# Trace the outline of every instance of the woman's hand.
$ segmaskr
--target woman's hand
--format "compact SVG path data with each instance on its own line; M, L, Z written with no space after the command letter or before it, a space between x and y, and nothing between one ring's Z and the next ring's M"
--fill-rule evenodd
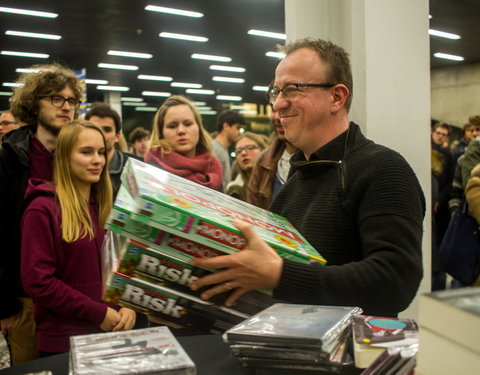
M113 329L113 331L115 331L128 330L133 328L135 324L136 320L136 314L134 310L127 308L122 308L119 310L120 320L117 324Z
M107 310L105 317L100 327L103 331L112 331L119 322L120 320L120 315L117 311L110 307L108 307Z

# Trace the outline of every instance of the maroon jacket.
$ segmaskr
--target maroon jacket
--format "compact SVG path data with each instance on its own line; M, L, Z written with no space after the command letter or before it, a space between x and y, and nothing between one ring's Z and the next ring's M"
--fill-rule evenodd
M24 214L22 224L22 239L21 272L23 286L27 294L33 298L35 305L35 318L37 327L38 345L39 350L47 352L65 352L69 350L69 336L75 335L100 332L100 326L105 317L108 304L102 301L101 248L105 232L99 225L95 200L90 200L90 212L94 225L96 236L91 240L87 237L71 243L63 241L61 235L61 217L59 204L55 195L55 188L37 179L30 179L25 198L31 201Z

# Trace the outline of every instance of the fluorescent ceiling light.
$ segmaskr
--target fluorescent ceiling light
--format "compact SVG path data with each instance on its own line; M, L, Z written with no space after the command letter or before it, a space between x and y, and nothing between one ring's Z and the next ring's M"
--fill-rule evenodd
M429 14L428 17L430 19L434 18L432 16L432 15Z
M215 76L211 78L214 81L226 82L233 83L244 83L246 79L240 78L225 77L219 76Z
M4 55L14 56L25 57L39 58L43 58L45 59L51 57L47 54L37 53L24 52L14 51L1 51L1 54Z
M212 110L200 111L199 109L199 113L202 115L216 115L217 113L216 111Z
M177 15L185 16L189 17L200 18L204 16L203 13L197 12L178 9L151 5L146 5L145 10L158 12Z
M193 103L197 106L206 106L207 103L206 102L198 101L194 101Z
M7 35L16 36L26 37L37 38L43 39L58 40L62 38L63 37L59 35L49 34L38 33L28 32L17 31L9 30L8 30L4 33Z
M120 86L112 86L101 85L97 86L98 91L99 90L114 91L129 91L129 89L128 87Z
M164 81L171 81L174 79L171 77L166 76L148 75L138 75L137 78L140 79L145 80Z
M1 85L5 87L20 87L24 86L24 84L11 82L5 82Z
M97 66L101 68L115 69L126 70L138 70L139 68L138 66L130 65L115 64L105 63L99 63Z
M245 115L257 115L258 113L257 111L248 109L248 110L246 109L242 109L244 110L239 110L239 113Z
M286 40L286 34L280 33L271 32L259 30L252 29L248 31L248 34L253 35L266 37L279 39Z
M443 53L434 53L434 55L435 57L445 59L457 61L463 61L464 59L464 57L460 56Z
M259 86L257 85L252 87L252 89L255 91L264 91L264 92L268 91L269 87L267 86Z
M212 107L210 106L200 106L202 107L198 107L196 108L200 111L203 111L212 110Z
M13 93L11 92L6 92L0 91L0 96L12 96Z
M167 92L163 92L149 91L144 91L143 90L142 95L147 96L154 96L163 97L167 97L171 96L171 93Z
M449 39L453 39L456 40L461 39L460 35L455 34L441 31L432 29L429 29L428 31L429 35L431 35L445 38Z
M136 111L151 112L156 112L158 108L156 107L143 107L139 106L135 108Z
M161 32L159 35L160 37L184 40L199 42L207 42L209 38L199 36L183 34L174 33L166 32Z
M131 97L123 97L122 96L121 101L136 102L143 102L143 98Z
M285 54L281 52L278 52L268 51L265 55L269 57L273 57L281 59L285 57Z
M125 106L147 106L147 103L143 102L123 102L122 105Z
M49 18L57 18L59 14L47 12L37 11L23 9L4 7L0 7L0 12L11 13L25 15L35 16Z
M245 72L246 70L245 68L241 67L224 66L220 65L211 65L209 68L212 70L217 70L235 72Z
M186 90L187 93L194 94L210 95L214 95L215 94L215 90L199 89L190 88Z
M200 84L194 83L176 82L172 82L170 85L173 87L194 88L200 88L203 86Z
M242 99L242 97L238 96L220 95L217 95L216 98L218 100L236 101L241 101Z
M232 61L233 60L229 57L228 57L213 55L199 54L195 53L190 56L195 59L199 59L215 61L228 62Z
M37 69L21 68L16 68L15 72L16 71L18 73L38 73L41 71Z
M110 82L106 80L92 79L85 79L85 83L88 84L106 85Z
M109 55L115 56L130 57L137 58L150 59L154 56L152 54L142 53L133 52L119 51L114 50L110 50L106 53Z

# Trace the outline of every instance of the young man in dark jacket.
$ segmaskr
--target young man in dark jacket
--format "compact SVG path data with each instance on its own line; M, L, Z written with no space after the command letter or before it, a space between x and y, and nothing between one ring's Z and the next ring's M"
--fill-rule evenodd
M277 66L274 86L270 93L271 102L280 116L287 140L300 150L293 156L291 176L272 204L271 211L286 217L328 261L327 267L318 263L302 264L282 258L262 240L250 225L238 221L237 227L242 230L248 242L247 248L235 254L207 259L194 259L193 264L204 267L221 268L217 272L199 279L191 285L193 289L216 284L201 295L205 300L218 293L233 290L226 304L231 304L241 295L252 289L273 288L275 298L293 303L324 305L360 306L367 315L394 316L406 309L415 296L422 277L422 262L421 245L425 200L416 176L404 158L394 151L366 139L357 125L349 121L348 112L351 102L352 76L348 56L342 48L323 40L305 39L288 44L285 48L286 57Z
M77 117L82 91L78 80L72 71L56 64L31 67L36 72L23 74L18 81L21 85L15 88L11 102L12 114L27 125L5 135L0 153L0 238L2 238L2 252L0 260L0 323L3 332L7 335L11 349L13 363L17 364L31 360L37 357L32 301L24 293L20 279L20 225L24 210L24 198L28 179L32 177L40 178L47 181L52 180L53 168L53 154L56 138L63 125Z

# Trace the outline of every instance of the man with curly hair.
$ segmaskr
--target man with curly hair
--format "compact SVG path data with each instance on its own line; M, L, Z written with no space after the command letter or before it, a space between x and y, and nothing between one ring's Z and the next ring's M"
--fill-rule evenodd
M32 66L32 72L21 74L11 99L11 109L14 116L27 125L5 135L3 139L3 147L0 151L0 238L2 238L2 251L0 263L0 317L1 329L8 338L11 349L13 364L17 364L31 360L37 357L32 300L26 297L20 282L20 225L24 209L23 199L29 178L40 178L50 182L53 177L53 153L57 136L64 125L77 117L82 91L78 80L72 71L58 64Z

